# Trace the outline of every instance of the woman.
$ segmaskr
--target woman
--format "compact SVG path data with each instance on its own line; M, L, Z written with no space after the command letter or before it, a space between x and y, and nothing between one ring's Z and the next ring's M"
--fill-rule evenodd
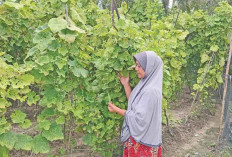
M121 140L124 146L123 157L161 157L162 131L162 123L161 125L162 117L162 85L163 73L162 69L163 67L161 58L152 51L145 51L133 56L136 63L136 67L135 69L140 80L136 87L132 91L129 83L129 77L122 77L119 72L119 75L121 83L124 87L126 95L128 99L128 106L127 110L121 109L109 102L108 107L109 111L117 113L124 116L124 122L122 127L121 136Z

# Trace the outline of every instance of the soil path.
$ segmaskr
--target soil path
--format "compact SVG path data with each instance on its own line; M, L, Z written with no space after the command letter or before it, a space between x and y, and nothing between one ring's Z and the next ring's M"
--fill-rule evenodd
M191 133L189 138L186 138L186 142L184 139L182 143L180 143L180 148L182 149L177 149L177 153L176 151L177 156L203 156L216 155L214 152L215 149L214 149L217 142L218 132L219 132L220 116L220 110L218 106L215 116L209 116L208 120L202 128L199 128L195 130Z
M164 133L163 137L164 141L164 150L163 157L192 157L196 156L203 157L217 157L220 155L215 152L215 148L217 141L219 129L221 109L221 105L217 104L215 108L215 114L213 115L206 113L200 113L198 117L193 118L186 124L184 124L184 119L186 115L190 112L190 107L191 101L188 94L184 94L183 99L179 101L180 106L174 106L171 110L171 119L172 131L175 136L171 136L168 132L168 128L164 129Z

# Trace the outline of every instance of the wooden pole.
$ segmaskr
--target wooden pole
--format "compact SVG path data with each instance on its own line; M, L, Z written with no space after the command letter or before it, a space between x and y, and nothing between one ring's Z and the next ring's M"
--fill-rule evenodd
M222 103L221 117L220 120L220 129L218 139L218 143L220 140L222 132L224 129L224 113L225 105L225 101L227 90L228 79L229 69L230 64L231 60L232 48L232 35L231 33L230 42L230 47L228 60L227 65L225 79L224 89Z

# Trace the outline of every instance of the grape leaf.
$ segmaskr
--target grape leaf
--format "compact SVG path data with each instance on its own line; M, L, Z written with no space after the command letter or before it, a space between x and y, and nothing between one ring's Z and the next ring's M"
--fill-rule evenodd
M32 143L32 150L35 154L42 153L49 153L50 149L49 143L48 140L40 135L38 135L34 137Z
M32 142L32 137L28 135L21 134L17 134L19 135L16 135L17 139L16 144L15 142L14 148L17 150L21 149L26 150L31 150Z
M10 149L11 149L14 147L16 140L17 142L17 138L15 134L16 133L14 133L10 131L6 133L0 135L0 145L4 146Z
M48 25L50 27L51 31L55 33L58 32L63 29L67 28L67 21L61 18L53 18L49 20Z
M29 128L31 125L32 124L30 120L29 119L25 119L25 121L24 122L19 124L19 126L20 126L24 129Z
M42 135L44 137L48 140L51 141L62 139L64 138L62 130L62 127L61 126L56 124L57 123L52 123L49 130L43 130Z
M24 113L20 110L16 110L13 114L12 112L11 118L13 123L23 123L25 119L26 115L25 113Z
M65 117L64 116L60 116L56 119L56 123L59 124L64 124L65 122Z
M48 130L50 129L51 122L48 120L44 119L40 121L38 125L38 129L40 129L43 130L41 129Z

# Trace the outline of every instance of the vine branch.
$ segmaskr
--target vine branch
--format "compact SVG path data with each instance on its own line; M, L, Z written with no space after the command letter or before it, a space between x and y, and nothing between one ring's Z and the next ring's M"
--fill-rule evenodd
M116 12L118 19L120 18L116 4L115 0L111 0L111 5L112 19L112 24L116 31L118 31L118 30L115 25L114 16L114 10L116 10Z

